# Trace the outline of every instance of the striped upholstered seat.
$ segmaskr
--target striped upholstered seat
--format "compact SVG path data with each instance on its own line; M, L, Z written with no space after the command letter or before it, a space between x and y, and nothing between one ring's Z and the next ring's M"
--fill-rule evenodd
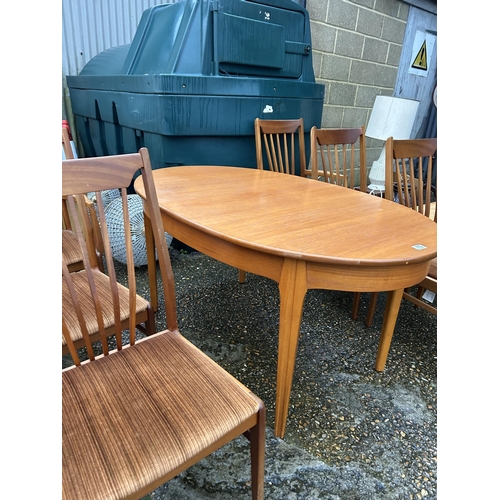
M83 269L82 254L78 240L77 235L73 231L69 230L62 230L62 254L68 267L70 271L73 271Z
M74 272L72 278L75 293L80 304L91 343L100 340L99 327L92 295L89 291L90 285L85 270ZM111 285L109 277L99 271L93 270L94 283L100 298L104 328L107 336L115 333L114 305L112 295L108 293ZM73 305L67 283L63 277L62 284L62 294L63 316L70 335L77 348L84 347L83 335L77 312ZM136 295L136 324L145 323L148 329L146 333L150 335L154 332L154 313L149 302L140 295ZM128 322L129 318L130 304L129 289L117 282L117 287L120 306L121 330L128 330L130 326ZM63 353L68 353L68 348L63 335L62 341L63 345Z
M166 331L140 341L135 345L75 369L63 372L63 457L63 500L139 498L170 479L217 448L231 436L235 437L257 423L262 404L252 393L181 335Z

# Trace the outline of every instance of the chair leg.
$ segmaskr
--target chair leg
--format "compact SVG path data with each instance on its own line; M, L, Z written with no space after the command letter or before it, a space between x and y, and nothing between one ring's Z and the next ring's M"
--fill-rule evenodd
M246 272L243 270L239 269L238 271L238 275L239 283L244 283L246 280Z
M266 423L265 408L263 405L258 414L258 423L246 434L250 442L251 464L252 500L264 500L265 452L265 427Z
M354 293L353 302L351 316L352 319L355 320L357 319L359 308L361 294L360 292L356 292Z
M376 305L378 294L378 292L373 292L370 297L370 300L367 315L365 322L366 327L371 327L373 320Z

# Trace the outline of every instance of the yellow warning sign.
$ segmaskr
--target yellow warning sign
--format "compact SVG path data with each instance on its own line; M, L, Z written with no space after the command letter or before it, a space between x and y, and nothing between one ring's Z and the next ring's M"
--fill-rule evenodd
M427 31L423 31L417 30L414 37L411 55L408 59L408 72L411 74L427 77L430 70L432 72L436 65L433 59L434 48L436 43L436 35Z
M413 68L422 70L427 71L427 57L426 40L424 39L423 43L414 60L411 67Z

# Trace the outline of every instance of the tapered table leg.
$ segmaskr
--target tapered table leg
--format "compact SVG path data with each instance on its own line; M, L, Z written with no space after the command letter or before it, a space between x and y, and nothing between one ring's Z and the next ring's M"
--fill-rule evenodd
M279 284L280 296L280 317L277 374L277 384L275 426L275 435L282 438L284 437L296 356L297 347L304 300L307 291L306 274L306 262L290 259L285 259Z
M404 289L398 289L400 290L389 291L388 293L386 306L383 321L376 360L375 369L378 371L383 371L385 367L386 362L399 310Z

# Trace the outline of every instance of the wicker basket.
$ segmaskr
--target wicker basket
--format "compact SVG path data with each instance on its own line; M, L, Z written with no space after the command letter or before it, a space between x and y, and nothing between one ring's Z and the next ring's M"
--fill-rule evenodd
M131 224L132 242L133 253L135 266L142 266L147 265L146 242L144 224L144 217L142 200L138 194L127 195L128 206ZM120 197L110 202L105 209L105 214L110 240L111 247L114 258L118 261L125 264L126 260L125 237L124 231L122 202ZM164 233L169 247L173 238L168 233Z
M101 192L103 203L104 209L115 199L120 197L120 190L118 189L111 189L109 190L104 190ZM87 195L87 196L92 202L96 203L95 193L90 191Z

